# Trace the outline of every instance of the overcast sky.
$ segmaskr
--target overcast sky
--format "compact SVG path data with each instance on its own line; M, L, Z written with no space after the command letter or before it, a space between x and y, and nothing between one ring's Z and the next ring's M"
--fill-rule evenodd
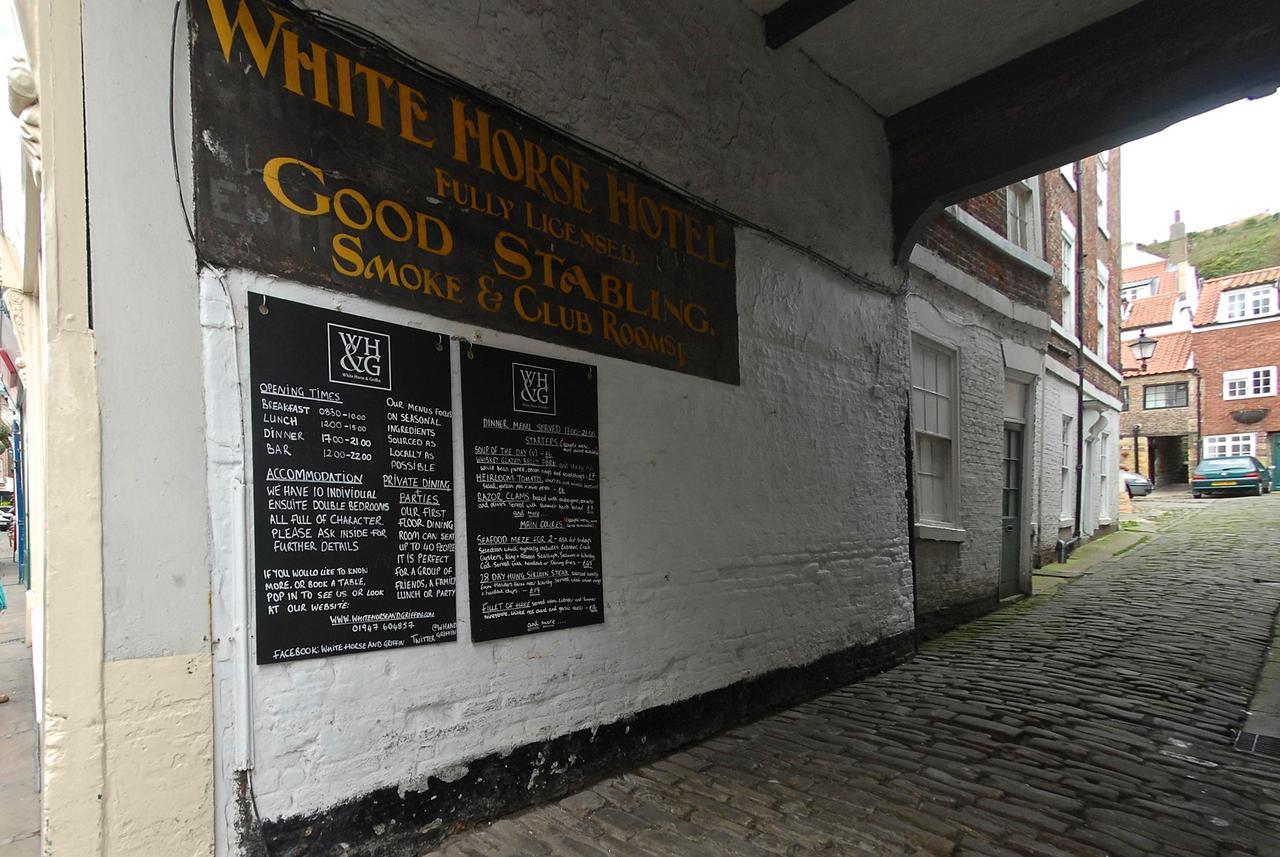
M1144 242L1167 238L1174 210L1180 210L1190 232L1242 219L1263 211L1280 212L1280 93L1256 100L1236 102L1182 122L1156 134L1123 146L1121 174L1122 240Z

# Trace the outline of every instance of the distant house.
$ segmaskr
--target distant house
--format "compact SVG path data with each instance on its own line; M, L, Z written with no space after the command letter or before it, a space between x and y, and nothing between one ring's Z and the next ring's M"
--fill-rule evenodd
M1280 466L1280 392L1277 388L1277 368L1280 364L1280 303L1276 292L1280 281L1280 266L1204 281L1195 321L1194 350L1203 380L1202 419L1202 453L1204 457L1241 454L1254 454L1274 469Z
M1123 273L1121 337L1124 342L1125 410L1120 424L1128 442L1121 444L1120 459L1123 468L1142 472L1159 485L1184 482L1200 458L1230 455L1255 455L1274 469L1280 470L1280 293L1280 267L1272 267L1196 282L1194 269L1186 261L1185 229L1175 221L1170 247L1171 259L1127 267ZM1129 347L1143 333L1156 341L1154 353L1143 369Z
M1126 348L1122 356L1125 381L1123 393L1124 408L1121 419L1120 465L1122 469L1147 475L1156 486L1188 481L1189 470L1198 460L1199 438L1199 384L1190 331L1179 331L1157 336L1155 350L1144 370L1131 350Z
M1170 231L1169 259L1145 255L1148 260L1124 267L1120 294L1124 408L1120 428L1125 439L1120 448L1121 469L1143 473L1157 485L1186 481L1189 470L1197 460L1199 434L1197 388L1191 344L1191 333L1199 290L1195 268L1189 264L1186 230L1177 212ZM1153 355L1144 370L1129 347L1143 333L1158 341Z
M1198 298L1197 270L1188 262L1188 247L1185 226L1180 220L1180 215L1175 212L1175 220L1171 227L1170 254L1168 259L1150 257L1156 261L1124 266L1120 293L1122 341L1136 339L1142 329L1152 336L1159 336L1168 332L1191 330Z

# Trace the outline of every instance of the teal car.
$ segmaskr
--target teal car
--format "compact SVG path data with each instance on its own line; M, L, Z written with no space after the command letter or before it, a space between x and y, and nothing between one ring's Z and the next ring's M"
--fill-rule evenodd
M1206 459L1201 461L1194 470L1191 484L1192 496L1198 499L1208 494L1226 492L1247 492L1256 495L1270 493L1272 478L1270 470L1255 457L1247 456L1234 456Z

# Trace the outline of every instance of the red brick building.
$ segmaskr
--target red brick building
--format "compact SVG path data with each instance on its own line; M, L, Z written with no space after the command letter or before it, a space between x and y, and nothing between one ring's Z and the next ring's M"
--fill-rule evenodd
M1202 456L1253 454L1274 468L1280 465L1280 396L1277 374L1280 363L1280 302L1276 293L1280 282L1280 266L1205 281L1195 318L1194 353L1203 380L1202 417Z
M1119 149L1099 155L1042 176L1044 192L1045 258L1058 274L1055 279L1056 295L1051 295L1049 309L1054 325L1050 355L1058 359L1074 350L1078 330L1086 355L1086 378L1113 396L1119 396L1121 382L1118 357L1120 309L1115 290L1120 279L1119 202ZM1077 300L1076 289L1083 288ZM1078 265L1082 276L1076 277Z
M1171 261L1126 269L1124 290L1135 294L1123 323L1126 409L1121 425L1128 437L1137 425L1139 434L1137 469L1158 484L1184 482L1200 458L1244 454L1255 455L1274 469L1280 465L1280 299L1280 266L1208 280L1188 288L1187 265ZM1144 372L1128 347L1144 331L1158 342ZM1122 466L1133 470L1133 441L1121 449ZM1175 230L1174 253L1180 251Z

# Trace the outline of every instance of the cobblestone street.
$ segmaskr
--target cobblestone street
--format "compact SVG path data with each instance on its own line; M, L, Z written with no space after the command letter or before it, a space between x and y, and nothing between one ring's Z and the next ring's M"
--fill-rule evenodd
M449 840L438 854L456 857L647 855L1021 855L1118 855L1280 855L1280 757L1241 753L1233 749L1270 641L1280 593L1280 496L1202 500L1178 525L1054 591L1000 612L930 644L908 665L735 730L588 790Z

